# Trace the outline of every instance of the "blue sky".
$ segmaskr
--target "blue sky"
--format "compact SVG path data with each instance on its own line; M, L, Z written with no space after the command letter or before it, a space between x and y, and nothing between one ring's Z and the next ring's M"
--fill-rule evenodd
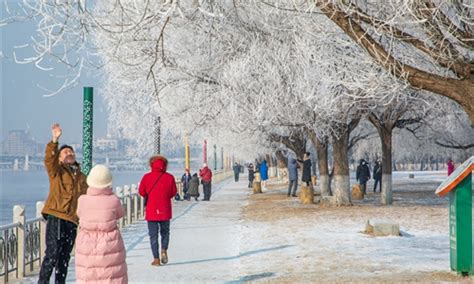
M0 122L0 141L4 140L9 130L18 129L29 130L38 142L47 142L51 136L50 126L55 122L61 123L63 130L62 143L80 143L82 139L82 91L84 86L94 86L94 137L102 137L106 135L107 115L106 108L98 92L101 78L99 71L90 72L82 75L78 85L52 97L45 97L46 91L40 88L39 85L52 90L56 89L62 84L62 80L45 71L39 69L33 64L18 64L13 61L12 54L15 46L20 46L31 42L30 37L35 34L35 22L17 23L0 28L0 49L6 58L0 58L1 111ZM67 70L62 64L54 64L56 74L66 74ZM17 50L26 57L34 55L32 48ZM3 17L4 8L1 2L1 13L0 17Z

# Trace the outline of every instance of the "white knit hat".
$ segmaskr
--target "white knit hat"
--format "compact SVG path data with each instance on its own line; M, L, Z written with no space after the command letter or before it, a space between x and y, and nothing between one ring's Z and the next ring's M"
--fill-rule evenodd
M93 167L90 172L87 178L87 183L90 187L97 188L107 188L111 186L112 184L112 175L109 169L104 165L98 164Z

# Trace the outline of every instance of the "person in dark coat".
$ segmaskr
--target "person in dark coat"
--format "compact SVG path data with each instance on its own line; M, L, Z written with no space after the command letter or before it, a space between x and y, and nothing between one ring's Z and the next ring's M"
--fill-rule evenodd
M309 152L306 152L304 155L303 162L302 160L303 166L302 181L306 183L306 186L310 186L311 184L311 167L312 165Z
M452 159L448 159L447 166L447 170L448 176L451 175L452 172L454 171L455 167L453 162Z
M366 161L363 159L361 159L360 162L359 166L357 167L356 174L356 180L360 182L358 183L361 185L363 193L366 194L366 186L367 182L370 178L370 171Z
M248 167L248 177L249 183L248 188L252 188L253 183L255 176L255 172L254 167L252 163L250 163Z
M190 197L194 197L195 200L198 201L198 197L200 196L199 191L199 179L197 173L194 173L191 178L189 186L188 195Z
M379 160L376 160L373 170L373 174L374 184L373 192L375 193L377 188L377 185L380 184L379 189L381 193L381 188L382 170L382 166Z
M199 170L199 175L201 179L203 186L203 190L204 196L203 201L210 201L211 194L212 178L212 171L208 168L207 163L203 163L203 168Z
M291 196L296 197L297 186L298 182L298 170L297 172L298 167L297 160L293 159L295 158L290 158L288 165L288 169L289 183L287 195L289 197L291 193L291 189L293 188L293 192Z
M235 161L233 168L235 182L238 182L239 180L239 175L241 170L241 166L236 162Z
M189 169L185 169L185 173L183 175L181 179L183 190L183 195L184 193L183 200L190 200L190 198L188 194L189 187L190 183L192 177L189 171Z

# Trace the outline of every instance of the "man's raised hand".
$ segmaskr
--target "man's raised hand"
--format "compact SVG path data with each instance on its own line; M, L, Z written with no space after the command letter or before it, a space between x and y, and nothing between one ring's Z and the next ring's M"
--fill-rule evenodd
M58 142L60 135L61 137L62 131L62 130L59 124L57 123L56 123L52 125L52 141L56 143L57 142Z

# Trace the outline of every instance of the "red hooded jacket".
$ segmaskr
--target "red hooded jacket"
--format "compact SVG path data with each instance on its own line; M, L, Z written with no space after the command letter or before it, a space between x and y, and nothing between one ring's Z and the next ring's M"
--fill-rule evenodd
M203 167L205 168L200 169L199 174L202 179L202 181L210 183L212 180L212 171L207 167Z
M151 171L143 176L139 188L139 194L144 197L148 194L148 199L145 214L145 219L148 221L169 221L172 217L172 205L171 200L176 194L177 190L175 180L172 175L166 172L167 162L166 158L161 156L157 156L154 161L151 162ZM159 182L157 181L160 176Z

